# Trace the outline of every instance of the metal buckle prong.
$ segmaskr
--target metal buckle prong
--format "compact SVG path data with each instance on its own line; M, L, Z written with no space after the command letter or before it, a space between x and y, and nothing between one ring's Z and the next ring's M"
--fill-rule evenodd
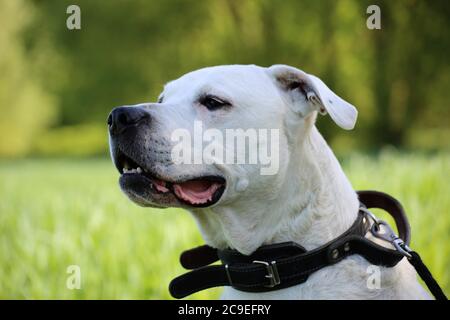
M225 264L225 268L228 280L230 284L230 286L234 286L233 285L231 277L229 270L229 268L228 264Z
M270 280L270 284L264 286L270 288L274 287L279 284L280 284L280 280L276 264L276 261L271 261L271 263L264 261L254 260L253 263L261 264L265 266L268 274L264 276Z

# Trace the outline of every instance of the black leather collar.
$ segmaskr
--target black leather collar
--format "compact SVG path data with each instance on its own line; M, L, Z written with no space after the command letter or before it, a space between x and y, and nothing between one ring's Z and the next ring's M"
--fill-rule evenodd
M301 246L293 242L288 242L262 246L250 255L244 255L233 249L218 250L206 245L183 252L179 260L185 269L195 269L178 277L170 282L169 291L174 298L182 298L199 291L213 287L222 286L231 286L241 291L254 292L266 292L289 287L305 282L312 273L325 267L332 265L353 254L361 255L372 264L388 267L393 267L405 256L399 252L379 245L365 238L370 226L370 220L366 215L364 208L379 208L389 212L396 222L400 238L409 244L410 236L410 227L402 206L397 200L386 194L375 191L358 191L361 208L355 221L349 229L337 238L311 251L307 251ZM220 259L223 264L217 265L208 265Z

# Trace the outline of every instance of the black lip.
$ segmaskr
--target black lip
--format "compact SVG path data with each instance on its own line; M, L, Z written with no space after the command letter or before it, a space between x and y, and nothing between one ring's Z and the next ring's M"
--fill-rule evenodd
M119 149L115 152L114 157L114 163L116 167L120 174L123 174L124 163L126 162L130 164L131 166L135 168L140 167L133 159L127 156Z
M123 172L124 164L127 163L130 167L135 168L139 167L144 170L141 174L148 178L153 179L165 180L165 179L161 177L156 173L152 171L147 169L145 166L141 165L134 160L119 149L117 149L113 156L114 158L114 163L116 168L119 172L121 175L126 174L133 174L131 173L125 173Z
M137 178L145 177L145 180L148 180L152 193L162 194L163 195L168 192L162 192L156 189L151 182L156 179L164 181L171 194L181 203L191 207L202 208L211 206L217 203L221 198L226 188L226 180L220 176L211 175L192 178L180 181L168 181L151 171L149 172L144 166L140 165L121 151L117 150L114 154L114 163L121 176L125 178L134 176ZM220 183L222 186L213 194L212 199L202 204L192 204L178 197L174 191L173 184L186 182L194 180L208 180L208 181ZM129 164L130 167L135 168L139 167L145 170L141 173L124 173L123 169L125 162Z

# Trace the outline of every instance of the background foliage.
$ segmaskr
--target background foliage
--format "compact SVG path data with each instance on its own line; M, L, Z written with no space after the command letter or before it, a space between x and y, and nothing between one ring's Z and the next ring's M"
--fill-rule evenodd
M179 264L179 255L182 251L204 243L192 217L182 210L172 209L158 210L139 207L130 203L117 187L117 173L108 160L90 159L68 160L64 159L0 161L0 293L0 299L10 298L21 299L169 299L168 285L171 279L185 272ZM447 294L450 294L450 218L447 211L450 207L449 188L447 180L442 178L442 172L450 172L450 157L449 153L430 156L395 152L385 150L378 157L358 155L352 155L343 160L344 169L356 189L379 189L396 196L404 205L412 226L412 240L411 247L417 250ZM78 265L81 271L81 290L68 290L65 284L69 276L66 271L69 265ZM221 289L211 289L188 297L192 299L218 298Z
M448 148L449 88L450 83L449 60L450 39L447 35L450 23L450 5L448 1L424 1L418 0L378 1L382 14L382 30L369 30L366 25L368 1L333 0L311 1L286 0L282 2L265 0L251 1L220 0L210 1L182 0L154 1L76 1L82 12L82 30L66 29L66 7L74 1L42 1L0 1L0 18L4 27L0 31L0 65L2 72L0 76L0 133L8 138L0 141L0 155L12 157L25 155L70 154L87 155L102 154L106 151L104 124L107 114L114 106L155 100L164 83L194 69L215 64L257 64L265 66L280 63L296 66L320 77L334 90L358 107L360 115L356 130L350 134L341 132L327 119L321 119L319 124L322 131L339 152L346 152L354 148L372 150L387 144L402 147L431 149ZM84 148L71 148L80 145Z
M450 48L450 2L425 0L373 1L363 0L282 0L173 0L155 1L133 0L0 0L0 215L0 298L168 298L166 286L170 278L181 272L177 256L181 250L202 243L193 221L183 212L172 209L169 218L158 211L138 208L125 199L116 186L117 173L107 160L106 117L114 106L155 100L165 83L191 70L216 64L290 64L322 78L334 91L359 109L358 126L351 132L340 131L326 116L319 119L318 126L339 156L355 188L371 188L390 192L404 203L412 222L414 247L418 249L448 293L450 289L449 268L450 205L448 195L449 152ZM83 271L83 290L69 291L65 286L66 266L79 263ZM66 8L73 3L81 7L81 30L68 30ZM381 30L368 30L366 9L372 3L381 7ZM198 294L195 298L217 297L218 289Z

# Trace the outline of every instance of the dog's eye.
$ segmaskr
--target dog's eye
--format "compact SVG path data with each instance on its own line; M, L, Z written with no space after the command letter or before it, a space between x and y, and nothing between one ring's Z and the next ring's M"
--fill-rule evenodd
M164 98L163 94L162 96L161 94L157 101L157 103L162 103Z
M219 109L231 105L230 103L226 101L221 99L214 96L207 95L207 96L202 97L199 102L203 105L209 110L211 111Z

